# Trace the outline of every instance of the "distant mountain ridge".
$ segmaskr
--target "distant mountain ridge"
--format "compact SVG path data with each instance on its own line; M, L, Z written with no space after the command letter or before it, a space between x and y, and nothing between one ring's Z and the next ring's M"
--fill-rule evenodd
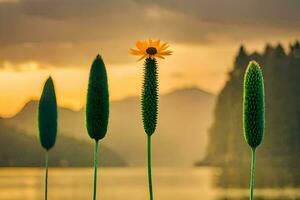
M161 95L159 101L159 110L158 127L156 132L153 137L153 161L154 165L167 166L173 165L186 166L192 166L196 160L203 158L207 139L206 131L211 123L215 97L214 95L196 88L186 88L184 89L176 90L170 93ZM139 97L130 97L125 99L111 102L109 130L106 137L103 141L103 145L115 152L128 162L132 166L146 165L145 154L146 137L143 128L140 111L140 101ZM90 141L85 126L85 110L74 111L64 108L59 108L59 127L58 129L60 134L81 140ZM26 104L22 110L13 117L5 119L5 124L16 128L30 135L37 135L36 124L36 112L38 101L31 101Z

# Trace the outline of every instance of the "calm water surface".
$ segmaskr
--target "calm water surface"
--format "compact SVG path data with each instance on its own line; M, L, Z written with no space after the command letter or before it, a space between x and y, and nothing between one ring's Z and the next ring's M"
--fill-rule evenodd
M190 168L186 169L154 168L153 171L155 199L160 200L247 200L248 190L242 189L223 189L215 187L215 182L218 174L218 170L209 168ZM99 171L98 194L98 199L103 200L148 200L146 169L142 168L101 168ZM43 200L44 188L44 173L43 169L35 168L0 168L0 200ZM92 183L93 169L59 169L51 168L49 171L49 200L87 200L92 199ZM291 188L271 189L259 189L255 191L256 200L300 200L300 188Z

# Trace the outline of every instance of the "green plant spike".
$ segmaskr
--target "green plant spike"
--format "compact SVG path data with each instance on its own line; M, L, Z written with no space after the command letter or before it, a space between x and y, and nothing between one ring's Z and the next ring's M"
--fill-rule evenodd
M157 61L153 58L148 58L145 60L144 69L144 79L142 93L142 97L141 101L142 105L142 114L144 129L147 135L151 136L155 131L157 123L158 107L158 80L157 65Z
M41 144L42 147L46 150L45 155L45 200L47 200L48 182L48 152L55 144L57 133L57 105L55 91L53 81L51 77L49 77L46 82L44 86L42 94L39 102L38 111L38 120L39 136L39 140Z
M260 145L262 141L264 136L265 118L265 111L264 88L264 84L263 75L260 67L257 62L251 61L248 66L244 78L243 103L243 128L244 138L251 148L251 167L250 190L250 200L253 200L254 182L255 163L256 153L256 148Z
M152 135L155 131L157 123L158 107L158 82L157 61L153 58L148 58L145 60L144 67L144 80L143 84L141 104L142 104L142 114L144 129L147 135L147 144L148 172L148 176L150 199L152 200L153 198L152 182L151 167L151 137Z
M88 133L91 138L95 140L94 163L94 187L93 200L96 200L97 182L97 176L99 140L103 139L105 136L107 131L109 116L109 96L107 75L106 68L104 62L99 54L95 59L91 67L90 71L88 87L86 109L86 125Z

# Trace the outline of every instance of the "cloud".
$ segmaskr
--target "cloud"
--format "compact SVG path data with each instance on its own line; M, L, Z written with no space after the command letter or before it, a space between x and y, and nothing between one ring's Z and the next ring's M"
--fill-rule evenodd
M196 45L207 45L222 41L263 38L271 33L281 35L289 34L294 35L299 34L300 16L299 10L300 2L296 0L267 0L263 1L255 0L229 0L225 1L215 0L187 0L183 1L163 0L146 1L142 0L27 0L11 1L7 0L0 2L0 63L6 62L19 63L33 60L40 63L59 67L72 66L87 66L98 52L110 63L121 63L129 61L128 48L134 44L135 40L149 37L160 38L173 43Z
M154 4L166 7L170 9L173 9L179 12L194 16L194 17L203 19L203 20L220 22L235 23L247 22L250 23L261 23L266 22L275 24L292 25L299 24L300 14L298 11L300 7L300 1L296 0L263 0L265 1L257 0L228 0L224 1L216 0L193 0L183 1L163 0L155 0L149 1L143 0L142 2L145 4Z

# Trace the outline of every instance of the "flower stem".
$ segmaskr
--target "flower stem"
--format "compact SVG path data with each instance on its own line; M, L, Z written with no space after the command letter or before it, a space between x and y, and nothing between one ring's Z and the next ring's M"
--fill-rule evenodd
M45 200L47 200L48 188L48 151L46 151L45 154Z
M253 148L251 150L251 157L252 155L251 164L251 172L250 187L250 200L253 200L254 183L255 165L256 151L256 150L257 149Z
M151 136L149 135L147 135L147 145L148 161L148 182L149 188L150 200L153 200L153 195L152 184L152 180L151 165Z
M94 156L94 189L93 196L93 200L96 200L97 183L97 176L98 160L98 145L99 143L97 139L95 143Z

